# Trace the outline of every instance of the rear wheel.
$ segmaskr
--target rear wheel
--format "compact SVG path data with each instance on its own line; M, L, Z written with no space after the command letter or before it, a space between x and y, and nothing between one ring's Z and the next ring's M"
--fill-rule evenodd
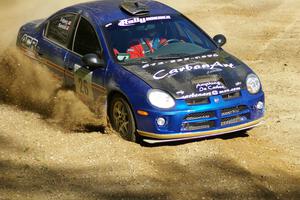
M136 142L137 142L136 129L134 117L131 109L127 101L120 95L116 95L112 100L112 101L110 105L110 110L109 115L111 124L113 129L117 131L120 135L123 138L129 141Z

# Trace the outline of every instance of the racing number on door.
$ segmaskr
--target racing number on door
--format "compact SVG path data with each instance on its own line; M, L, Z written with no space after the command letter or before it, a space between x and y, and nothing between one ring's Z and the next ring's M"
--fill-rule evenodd
M74 66L74 78L76 90L77 93L86 97L90 99L93 99L92 80L92 72L76 64Z
M88 84L87 80L83 80L82 78L78 78L79 81L80 93L85 95L88 96L89 95Z

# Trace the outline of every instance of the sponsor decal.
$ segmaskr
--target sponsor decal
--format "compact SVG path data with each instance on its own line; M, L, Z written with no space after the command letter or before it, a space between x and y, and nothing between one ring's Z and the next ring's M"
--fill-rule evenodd
M38 43L38 40L26 34L24 34L21 39L21 43L23 47L24 46L32 50L33 50L37 47Z
M240 91L242 89L239 87L237 87L229 89L221 82L219 81L208 81L210 82L205 82L199 83L195 85L196 90L197 91L191 94L185 95L185 91L182 91L182 90L175 93L179 96L181 96L180 99L186 99L202 97L206 97L219 95L223 95L229 93ZM212 99L216 102L214 103L219 103L220 99L216 97L216 98Z
M184 95L185 92L182 90L175 93L178 95Z
M221 95L234 92L240 91L242 89L239 87L235 87L235 88L220 90L216 90L204 92L198 93L194 93L180 97L180 99L186 99L202 97L206 97L218 95Z
M211 74L222 71L223 70L219 68L215 68L215 69L208 71L207 70L207 75Z
M144 69L145 69L149 67L153 67L167 64L178 63L182 62L198 60L208 58L215 58L219 56L218 54L214 53L215 54L210 54L199 56L191 57L191 58L189 57L180 59L176 59L167 61L162 61L154 63L149 64L149 63L144 64L142 67Z
M147 22L154 21L167 20L171 19L171 16L154 16L150 17L137 17L126 19L120 20L118 24L118 26L132 26L138 24L142 24Z
M223 90L228 89L219 81L215 82L213 82L201 83L197 84L196 87L197 91L202 92L217 90Z
M58 28L68 31L72 23L72 21L68 20L63 17L61 17L60 22L58 25Z
M243 122L247 120L248 118L245 116L237 116L235 117L234 117L224 120L221 122L221 126L225 126L237 123Z
M124 61L130 59L130 54L124 53L119 53L117 56L118 61Z
M235 86L241 86L242 84L242 82L239 82L235 83Z
M223 64L219 62L216 62L212 64L189 64L182 66L178 68L172 69L168 71L166 69L162 69L158 71L153 75L153 79L158 80L160 80L171 77L184 72L191 72L199 70L211 70L218 69L222 70L222 68L229 68L234 69L235 67L233 63L229 63Z
M89 99L93 99L94 95L93 97L92 80L92 78L93 72L92 72L77 64L75 64L74 67L74 77L75 89L78 94L80 94L83 98L83 96Z

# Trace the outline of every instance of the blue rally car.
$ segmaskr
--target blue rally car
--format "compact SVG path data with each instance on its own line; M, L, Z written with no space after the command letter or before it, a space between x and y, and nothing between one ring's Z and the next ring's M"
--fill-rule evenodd
M88 106L97 113L105 100L107 107L107 114L111 125L124 138L130 141L162 142L191 139L223 134L252 128L260 124L264 115L264 96L259 78L247 65L221 48L226 42L226 38L222 35L217 35L212 39L202 30L186 17L177 11L159 2L147 0L139 1L104 0L79 4L63 9L46 19L30 22L21 27L17 40L17 46L28 55L48 67L56 77L62 79L67 88L74 89Z

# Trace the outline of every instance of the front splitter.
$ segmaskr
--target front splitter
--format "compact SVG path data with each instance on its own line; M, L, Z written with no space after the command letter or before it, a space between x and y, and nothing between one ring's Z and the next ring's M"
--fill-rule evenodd
M217 136L234 132L245 130L259 126L264 123L263 118L258 120L236 126L221 129L209 131L199 132L184 133L172 134L168 134L162 135L164 134L158 134L141 131L137 131L139 135L146 137L148 138L142 140L145 142L150 144L163 143L181 141L191 140L196 139ZM154 138L152 139L148 139L149 138Z

